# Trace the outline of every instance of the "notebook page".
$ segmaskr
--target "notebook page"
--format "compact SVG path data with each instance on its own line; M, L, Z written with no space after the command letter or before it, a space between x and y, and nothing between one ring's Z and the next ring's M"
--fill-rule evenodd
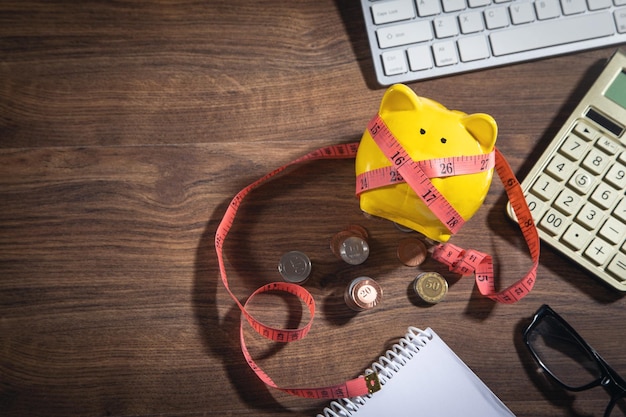
M433 334L433 339L427 342L383 387L380 391L367 398L365 402L354 415L360 417L384 417L388 416L401 417L415 416L424 417L434 416L441 417L478 417L515 416L444 342L435 332L429 329Z

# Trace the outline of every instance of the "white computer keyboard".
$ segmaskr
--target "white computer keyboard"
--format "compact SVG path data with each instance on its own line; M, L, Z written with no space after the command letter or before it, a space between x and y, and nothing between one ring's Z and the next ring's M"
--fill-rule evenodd
M616 289L626 292L626 56L618 50L557 134L549 143L546 149L521 184L541 239ZM508 210L509 216L514 217L509 204Z
M492 67L626 42L626 0L381 0L361 0L373 61L378 82L382 85L402 83Z

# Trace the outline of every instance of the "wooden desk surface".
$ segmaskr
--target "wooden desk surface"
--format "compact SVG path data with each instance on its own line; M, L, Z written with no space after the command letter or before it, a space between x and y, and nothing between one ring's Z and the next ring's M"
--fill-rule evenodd
M264 174L320 146L358 140L385 91L375 85L358 3L345 0L283 1L178 1L143 2L3 1L0 6L0 411L3 416L88 416L315 415L327 401L296 398L268 388L251 372L238 346L239 311L221 283L213 242L215 230L235 192ZM358 375L406 331L407 326L432 327L518 416L599 415L610 397L600 389L578 394L564 393L542 379L521 343L521 330L538 307L546 302L567 318L616 370L626 375L625 299L547 247L542 247L538 281L532 293L516 305L498 305L478 295L473 279L446 274L452 284L446 301L429 309L416 305L407 288L419 270L444 270L431 260L417 270L401 266L393 254L403 234L387 222L364 218L353 195L353 160L313 162L297 168L249 195L225 246L231 289L243 301L262 284L279 279L275 268L282 252L302 249L313 259L314 273L306 286L317 300L318 310L310 336L297 343L274 345L246 332L253 355L279 386L335 384ZM498 146L521 179L614 50L604 49L412 84L416 93L469 113L489 112L499 123ZM519 278L530 266L520 234L504 214L506 198L495 180L485 204L452 242L493 254L501 288ZM372 233L372 257L361 267L350 267L334 259L328 248L329 237L349 223L360 223ZM367 313L349 314L339 298L347 282L358 274L367 274L381 281L386 295L380 308ZM252 308L277 326L306 322L308 312L295 315L291 299L278 296Z

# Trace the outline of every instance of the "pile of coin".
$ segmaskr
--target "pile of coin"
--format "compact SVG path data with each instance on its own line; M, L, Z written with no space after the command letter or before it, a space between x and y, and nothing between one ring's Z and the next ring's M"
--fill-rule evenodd
M352 224L334 235L330 242L330 249L335 256L349 264L356 265L364 263L368 257L370 252L368 241L369 235L365 228L356 224ZM380 303L382 296L382 288L373 278L363 276L353 280L345 289L344 298L346 305L354 311L361 311L373 308ZM436 304L444 299L448 290L448 283L438 272L425 272L418 275L411 286L420 299L430 304ZM308 256L301 251L289 251L281 257L278 267L279 272L285 281L293 283L302 284L307 280L311 272L311 262ZM397 248L397 257L405 266L416 267L422 264L428 256L428 250L426 244L418 238L409 237L401 240Z
M352 281L345 290L344 297L345 302L348 307L355 311L362 311L373 308L378 304L379 304L382 298L382 289L376 281L368 277L359 277Z
M366 229L359 225L350 225L345 229L335 234L332 238L330 244L331 250L335 256L349 264L354 265L362 264L368 258L370 251L368 241L368 233Z
M413 291L424 301L431 304L435 304L438 303L444 299L447 293L448 285L447 281L437 272L424 272L417 276L413 283Z
M308 256L302 252L298 251L291 251L284 254L280 259L278 267L279 272L285 281L293 283L302 284L308 279L312 269L311 262Z

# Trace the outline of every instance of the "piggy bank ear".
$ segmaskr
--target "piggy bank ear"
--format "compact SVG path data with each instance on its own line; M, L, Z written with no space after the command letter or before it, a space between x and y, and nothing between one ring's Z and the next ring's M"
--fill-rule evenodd
M465 116L461 118L461 122L464 126L477 140L481 145L485 152L489 152L493 150L497 136L497 125L494 119L486 114L478 113Z
M382 99L379 111L381 115L388 112L411 111L421 108L420 98L415 93L415 92L405 85L401 84L395 84L388 88Z

